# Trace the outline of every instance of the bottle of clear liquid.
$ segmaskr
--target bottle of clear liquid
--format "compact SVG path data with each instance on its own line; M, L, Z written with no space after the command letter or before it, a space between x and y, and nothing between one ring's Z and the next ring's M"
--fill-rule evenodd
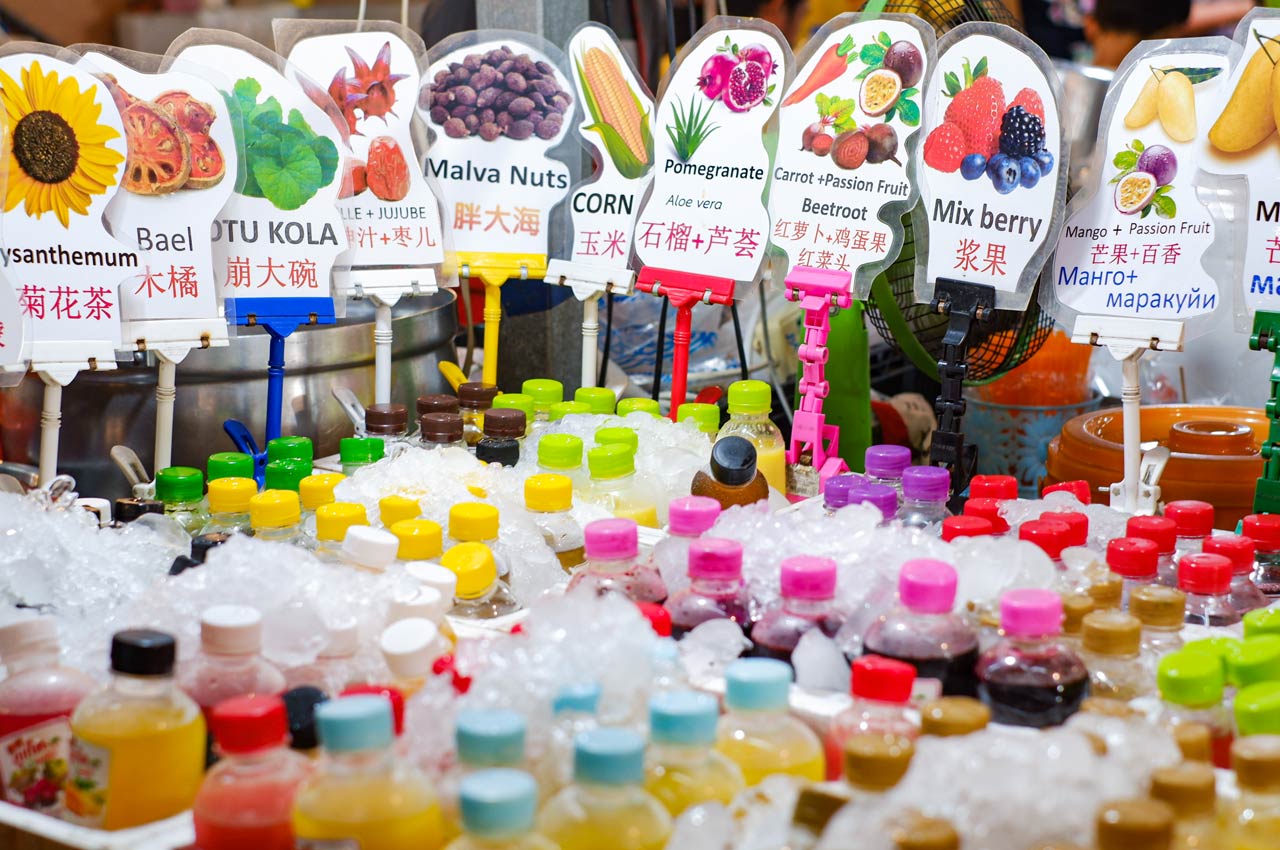
M199 531L200 534L215 533L219 532L233 534L250 532L249 501L259 491L253 478L224 477L209 482L208 492L209 519Z
M721 414L718 405L692 402L687 402L678 408L676 422L681 423L687 421L692 421L700 432L707 436L713 443L721 427Z
M606 387L581 387L574 393L574 401L586 405L590 414L608 416L615 413L617 398L613 390Z
M1242 524L1242 532L1244 536L1254 541L1256 549L1256 565L1254 575L1254 582L1268 598L1280 597L1280 515L1255 514L1244 517Z
M972 517L981 518L989 521L993 528L993 534L997 536L1006 536L1010 530L1007 520L1002 516L1001 511L1005 501L988 498L970 498L965 504L963 511L964 517Z
M1063 613L1061 597L1051 591L1040 589L1023 589L1006 592L1001 598L1001 628L1006 636L981 655L977 667L979 697L991 709L994 722L1039 728L1059 725L1078 710L1089 690L1089 673L1078 655L1059 641Z
M1106 559L1110 572L1122 579L1121 601L1120 606L1122 610L1129 610L1131 594L1136 588L1157 585L1159 552L1156 544L1148 539L1138 538L1117 538L1107 542Z
M641 412L656 418L661 417L661 409L658 402L650 398L635 397L621 399L618 403L616 409L617 415L625 418L632 413Z
M1232 564L1225 556L1201 553L1183 556L1179 563L1179 588L1187 595L1185 622L1208 626L1228 626L1241 622L1241 614L1230 605L1230 589L1232 574Z
M976 516L963 515L949 517L943 520L941 527L941 539L945 542L951 542L959 538L974 537L994 536L994 526L989 520Z
M968 492L968 499L985 498L1001 501L1016 500L1019 496L1019 487L1017 478L1011 475L987 474L989 475L974 475L970 481Z
M1183 556L1201 552L1204 540L1213 533L1215 514L1213 505L1207 502L1192 500L1181 500L1166 503L1163 516L1174 521L1176 527L1175 560L1180 564Z
M339 446L339 456L343 474L347 476L353 475L360 469L382 460L385 455L386 445L381 439L367 437L341 438Z
M206 482L211 483L216 480L229 477L244 478L253 478L255 471L254 459L250 455L239 452L218 452L209 455L206 464Z
M591 409L586 403L577 401L563 401L551 405L549 409L549 421L554 422L558 421L569 415L587 415L591 414Z
M709 466L710 474L701 470L695 474L690 486L691 495L714 498L724 510L734 506L749 506L769 499L770 486L757 466L757 450L751 442L741 436L730 436L716 441L712 447Z
M896 445L874 445L867 448L864 455L864 463L865 475L869 482L893 487L901 499L902 496L902 476L906 469L912 465L911 451L908 447Z
M384 457L395 457L409 446L409 418L407 406L397 403L380 403L366 406L364 436L380 439L385 444Z
M786 477L785 442L781 432L770 418L772 403L772 389L767 382L756 380L732 382L727 390L729 421L720 429L717 440L730 436L744 437L755 446L757 456L756 463L758 471L763 475L771 488L781 493L786 493Z
M443 542L446 550L462 543L483 543L488 547L494 558L500 578L510 574L510 564L499 543L500 514L497 508L492 505L481 502L461 502L453 505L449 512L448 538Z
M315 536L315 512L320 506L335 502L334 490L346 477L340 473L317 473L305 477L299 483L298 491L301 507L301 524L308 540L314 546Z
M884 525L895 519L900 506L897 493L892 487L877 484L861 483L850 490L848 496L849 504L868 504L877 509L881 517L880 525Z
M1157 683L1162 702L1158 718L1164 726L1173 727L1189 723L1202 724L1210 729L1212 755L1214 766L1222 768L1230 768L1230 753L1233 736L1231 713L1223 704L1225 675L1221 659L1210 653L1184 649L1165 656L1158 664Z
M1222 846L1236 850L1263 850L1280 846L1280 735L1253 735L1241 739L1232 746L1231 755L1239 796L1226 801L1222 813L1223 837Z
M438 523L423 519L397 521L388 529L399 541L396 559L406 563L436 560L443 552L443 530Z
M1142 622L1141 650L1149 668L1153 671L1162 657L1183 647L1182 632L1185 614L1185 594L1178 590L1160 585L1137 587L1131 592L1128 611Z
M1158 549L1158 581L1161 585L1177 588L1177 562L1174 557L1177 538L1177 525L1171 518L1160 516L1139 516L1130 518L1126 525L1126 537L1147 539L1156 544Z
M585 562L585 538L583 529L571 514L573 492L571 479L564 475L543 473L531 476L525 480L524 491L525 505L548 547L552 550L565 572L570 573Z
M1220 555L1229 559L1232 564L1232 575L1229 594L1229 601L1232 607L1243 616L1250 611L1267 607L1271 602L1255 584L1252 577L1256 562L1256 548L1252 539L1232 534L1207 537L1203 543L1203 553Z
M455 739L456 763L441 778L438 785L447 835L454 837L462 832L462 817L458 801L460 787L467 778L480 772L500 768L524 768L526 725L524 717L517 712L500 709L482 709L459 712L455 724Z
M315 514L316 528L316 554L323 560L334 562L341 560L342 543L349 529L355 526L368 526L368 520L364 505L350 502L333 502L318 507Z
M553 379L537 378L524 381L522 385L521 392L531 397L533 401L534 413L533 419L535 423L546 423L550 421L550 406L564 401L564 391L562 383Z
M952 515L946 506L951 484L950 473L942 467L912 466L902 472L903 499L897 517L905 527L926 529L933 528L940 534L939 525L947 517Z
M733 662L726 670L725 714L719 721L716 748L738 765L748 786L758 785L766 776L777 773L790 775L813 782L821 781L827 775L822 743L808 726L788 713L792 668L784 662L765 658L748 658Z
M423 415L419 420L419 442L422 447L427 449L466 448L466 444L463 438L464 427L461 415L455 412L451 413L440 412Z
M588 561L569 580L569 591L581 586L590 587L596 594L619 593L635 602L647 602L660 603L667 598L667 589L656 567L647 560L639 561L640 548L635 522L628 519L600 519L588 525L582 532Z
M496 563L489 547L481 543L470 542L456 545L445 552L441 558L441 564L455 573L457 577L454 605L450 613L455 617L479 620L486 620L504 616L519 611L521 607L507 585L499 580Z
M164 504L164 514L171 516L191 535L198 534L210 518L203 504L203 475L197 468L181 466L173 466L159 471L156 476L156 498Z
M67 820L80 825L110 830L139 826L170 817L190 808L202 780L206 755L205 722L198 707L172 679L177 645L171 634L146 630L127 630L114 634L111 649L112 680L107 686L81 700L71 718L72 737L68 779L64 787Z
M832 722L826 743L827 779L837 780L841 773L841 761L845 743L855 735L875 734L913 739L919 735L919 728L908 712L916 677L916 670L911 664L874 655L864 655L853 662L851 673L852 706L840 712Z
M447 413L458 414L460 409L459 402L456 396L446 393L438 393L419 396L415 402L415 414L419 420L424 416L436 413Z
M1090 671L1090 692L1092 696L1128 701L1152 694L1155 690L1155 681L1150 668L1141 656L1141 622L1136 617L1115 609L1093 611L1084 618L1082 646L1080 656Z
M326 756L299 790L292 814L296 838L313 846L357 847L361 850L437 850L444 845L442 822L438 801L425 776L401 762L395 757L392 710L389 702L380 696L364 695L335 699L316 707L317 731Z
M394 622L383 630L379 640L379 646L383 659L394 678L392 684L406 697L410 697L421 689L432 672L433 665L443 655L450 652L452 648L442 635L438 626L430 620L418 618L408 618Z
M575 742L573 783L556 794L541 811L537 820L537 831L548 838L562 850L596 850L607 847L617 850L662 850L666 845L671 829L671 817L661 803L644 789L644 738L635 732L624 728L598 728L582 733Z
M597 429L594 435L595 443L601 445L619 444L625 446L634 454L638 452L639 444L639 436L633 428L622 426L610 426Z
M276 460L269 461L264 468L264 489L274 489L298 492L302 480L312 474L312 467L310 463L296 458L283 458Z
M207 773L191 808L197 846L201 850L293 850L295 843L291 814L298 789L310 771L310 761L289 749L289 726L284 702L279 697L236 697L218 704L211 713L210 725L223 759Z
M1060 522L1068 527L1069 533L1065 544L1070 547L1084 547L1088 545L1089 541L1090 526L1088 516L1083 513L1075 511L1053 511L1042 513L1038 519L1049 520Z
M713 527L721 513L720 504L714 499L702 496L684 496L670 501L668 508L668 534L655 544L653 550L653 560L668 586L678 586L681 575L687 575L688 553L690 545Z
M291 690L305 686L315 687L327 694L337 694L353 682L356 674L355 659L359 646L359 632L357 620L353 618L329 625L326 629L327 643L317 655L313 663L289 670L285 672L286 688Z
M752 629L751 638L755 645L751 654L789 662L792 652L805 632L816 627L829 637L834 637L843 623L844 617L835 602L837 566L833 559L808 556L796 556L783 561L781 567L781 600L759 617Z
M82 699L97 687L96 682L84 673L59 664L59 646L56 622L52 617L26 617L0 626L0 655L8 676L0 681L0 799L15 805L58 816L62 807L62 791L70 758L71 714Z
M477 459L485 463L495 463L512 468L519 462L526 426L525 414L520 410L493 408L485 415L483 433L483 438L475 445Z
M1174 813L1168 805L1160 801L1147 799L1110 801L1100 809L1095 819L1096 850L1164 850L1171 847L1174 833Z
M1096 608L1096 603L1092 597L1084 593L1071 593L1063 596L1063 624L1060 642L1078 653L1082 644L1083 619ZM1181 628L1181 612L1179 612L1178 624Z
M463 779L460 790L460 806L465 834L448 845L449 850L560 850L555 843L533 831L538 793L534 779L523 771L508 769L491 769L475 773Z
M690 691L672 691L654 696L650 702L649 719L651 748L648 761L646 787L666 808L672 817L677 817L689 807L709 802L717 802L727 806L745 787L745 781L737 764L715 749L719 708L715 698L707 694Z
M393 494L380 499L378 505L379 524L385 529L389 529L396 523L401 521L418 519L421 515L421 507L419 502L415 499Z
M339 553L338 559L341 563L372 572L384 572L395 562L400 543L398 538L389 531L366 525L353 525L346 532Z
M978 636L963 616L953 613L957 581L955 569L944 562L928 559L919 559L906 562L899 571L898 590L900 604L873 623L864 635L863 652L905 662L911 665L920 679L935 682L937 690L944 695L977 696L977 684L974 672L979 653Z
M214 706L229 698L243 696L277 696L287 688L284 675L261 655L263 628L262 616L255 608L237 605L216 605L205 609L201 614L200 629L201 634L200 651L194 658L182 665L178 678L179 685L200 707L207 717Z
M1020 540L1030 542L1038 546L1053 563L1058 572L1066 572L1066 567L1062 560L1062 550L1069 546L1070 530L1066 524L1053 520L1027 520L1019 526L1018 535Z
M622 444L611 444L592 448L587 454L588 464L591 480L589 489L583 494L583 498L600 506L618 518L634 520L638 524L660 529L656 497L636 478L634 453Z
M492 406L492 402L499 392L497 387L478 382L468 382L460 385L457 390L460 410L464 425L464 440L469 447L474 447L483 436L483 422L484 416Z
M822 490L824 513L829 516L833 515L839 510L851 504L850 493L862 480L861 476L850 474L843 474L828 478Z
M536 415L533 398L525 393L505 393L495 397L492 409L504 409L517 410L525 414L526 432L519 437L523 439L528 434Z
M309 438L301 436L283 436L268 441L267 448L267 462L273 462L279 460L296 460L309 467L313 466L314 458L314 446Z
M583 465L583 440L572 434L555 433L543 435L538 441L537 450L538 468L540 472L558 474L569 477L574 485L574 491L580 494L584 493L589 484L590 479Z
M1180 764L1157 768L1151 776L1151 797L1169 805L1175 812L1173 850L1206 850L1220 846L1217 819L1216 775L1209 764L1194 762L1184 762Z

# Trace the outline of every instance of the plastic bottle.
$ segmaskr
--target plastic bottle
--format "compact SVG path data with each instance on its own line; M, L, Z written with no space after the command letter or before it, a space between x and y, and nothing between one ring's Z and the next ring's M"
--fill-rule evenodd
M507 585L499 580L495 560L488 546L481 543L469 542L459 544L446 551L441 558L441 564L457 575L454 606L450 612L455 617L480 620L492 619L514 613L522 608Z
M460 790L460 805L465 834L448 845L449 850L560 850L555 843L533 831L537 801L537 787L532 777L523 771L507 769L492 769L474 773L463 780Z
M285 672L286 688L291 690L305 686L318 688L327 694L337 694L353 682L355 667L354 659L359 648L359 634L358 623L353 617L328 625L326 629L327 642L317 655L314 662Z
M1225 768L1230 766L1230 751L1233 735L1230 712L1222 704L1225 680L1222 662L1212 654L1185 649L1164 656L1158 664L1157 682L1162 701L1159 721L1172 728L1185 723L1200 723L1210 728L1212 757L1215 766Z
M947 507L947 500L951 484L950 473L942 467L912 466L902 472L903 499L897 517L905 527L926 529L939 527L942 521L951 514Z
M606 519L589 523L584 530L586 564L573 575L568 588L570 592L581 586L588 587L597 594L619 593L637 602L662 603L668 594L659 572L649 561L639 562L637 524L629 519Z
M894 830L893 837L895 850L960 850L960 837L953 825L944 819L919 816L911 816L905 824Z
M353 525L346 531L339 553L339 561L347 565L372 572L384 572L395 562L400 544L399 539L389 531L366 525Z
M1174 834L1174 815L1172 809L1163 802L1147 799L1111 801L1099 809L1095 820L1096 850L1169 850Z
M302 480L312 474L312 466L307 462L294 458L281 458L281 459L269 461L264 468L264 489L277 489L298 492Z
M279 697L238 697L219 703L213 710L209 721L223 759L206 774L192 808L196 847L202 850L291 850L295 847L291 813L298 789L310 771L310 762L288 748L288 720L284 703Z
M525 506L547 545L555 555L566 573L570 573L585 562L585 542L583 529L571 514L573 489L571 479L564 475L543 473L531 476L525 480L524 489Z
M651 398L635 397L621 399L617 404L616 411L617 415L625 418L632 413L641 412L654 417L661 417L661 409L659 403Z
M1082 646L1080 656L1090 672L1090 692L1092 696L1128 701L1153 694L1156 682L1150 668L1141 656L1141 622L1136 617L1115 609L1093 611L1084 618Z
M587 454L588 466L591 478L589 489L582 494L584 499L595 503L619 518L632 520L647 527L660 528L656 499L636 478L633 452L623 445L612 444L592 448Z
M833 559L808 556L796 556L783 561L781 565L781 597L778 603L765 611L752 628L751 639L755 645L751 654L789 662L792 652L805 632L818 627L827 637L834 637L843 623L843 617L835 602L837 566Z
M1126 525L1126 537L1147 539L1157 544L1159 553L1158 568L1158 583L1170 587L1177 588L1177 562L1174 557L1177 538L1177 525L1171 518L1159 516L1139 516L1130 518Z
M1179 564L1179 588L1187 595L1185 622L1209 626L1227 626L1241 622L1241 614L1230 605L1230 588L1232 573L1232 564L1225 556L1201 553L1183 556Z
M250 532L249 499L259 491L253 478L223 477L209 482L208 493L209 512L208 519L200 529L199 534L216 533L220 532L232 534Z
M672 636L678 639L701 623L715 619L730 619L746 632L750 629L749 596L742 577L743 546L737 541L704 537L689 544L687 566L689 585L673 594L666 600L665 607L671 616Z
M451 649L436 624L427 619L407 618L393 623L384 629L379 640L379 647L384 660L393 677L393 685L406 697L410 697L422 688L436 661Z
M1264 594L1270 598L1280 597L1280 515L1255 514L1244 517L1242 524L1242 532L1244 536L1254 541L1256 548L1256 566L1254 574L1254 582Z
M409 416L407 406L397 403L380 403L365 406L365 419L364 436L380 439L385 445L384 456L395 457L409 446Z
M639 444L639 436L633 428L622 426L610 426L597 429L594 435L596 445L604 445L617 444L625 446L634 454L638 452Z
M334 492L338 484L345 480L345 476L340 473L317 473L305 477L299 483L298 491L301 508L301 523L309 538L314 542L315 530L314 512L321 506L335 501Z
M875 799L894 789L904 776L909 768L915 752L915 746L912 738L872 733L856 735L846 741L842 755L842 771L844 779L853 792L853 796L863 801Z
M1215 515L1213 505L1207 502L1192 500L1171 501L1165 505L1164 516L1174 521L1176 526L1175 561L1181 564L1181 558L1188 554L1201 553L1204 540L1213 533Z
M254 459L250 455L239 452L216 452L208 456L206 467L206 482L211 483L216 480L229 477L244 478L253 478L255 471Z
M886 485L860 483L848 492L848 504L866 504L878 509L881 518L880 525L884 525L895 519L899 508L899 502L897 493L893 488Z
M986 519L992 524L994 536L1006 536L1010 530L1008 523L1001 514L1001 509L1004 502L1000 500L985 498L970 498L965 504L963 511L964 516Z
M1084 593L1071 593L1063 596L1063 624L1060 642L1078 653L1082 644L1083 619L1097 607L1093 598ZM1178 627L1181 628L1181 612L1179 611Z
M455 722L455 740L456 762L439 780L438 787L447 836L457 836L462 830L458 798L460 787L466 778L479 772L499 768L523 768L525 757L526 722L523 716L513 711L498 709L460 711Z
M829 516L833 515L841 509L851 504L850 493L861 481L861 477L853 474L844 474L830 477L823 487L822 493L824 513Z
M542 378L525 380L522 385L521 392L532 397L534 410L534 423L546 423L550 421L550 409L552 405L563 401L563 386L561 382L555 380Z
M189 809L199 788L205 764L206 737L204 720L197 705L177 687L172 676L177 646L171 634L146 630L126 630L113 635L111 650L112 680L107 686L84 698L73 713L70 770L64 790L67 819L80 825L113 830L148 824Z
M510 563L498 544L500 521L500 515L497 508L489 504L481 502L461 502L453 505L449 512L448 539L444 541L444 549L449 549L461 543L483 543L488 547L495 561L499 577L507 577L510 572Z
M464 423L464 440L469 447L474 447L483 436L483 422L484 416L492 406L493 400L499 393L498 387L478 382L468 382L460 385L457 389L459 404L459 411Z
M158 500L125 497L116 499L112 505L112 528L120 528L146 514L151 513L164 515L164 504Z
M963 515L948 517L943 520L941 527L941 539L945 542L952 542L959 538L974 537L994 536L994 526L989 520L976 516Z
M418 439L421 446L427 449L466 448L466 444L463 438L464 429L462 417L457 412L449 413L440 412L427 414L420 417Z
M591 414L596 415L608 416L615 413L617 397L613 390L606 387L580 387L574 393L574 401L582 404L586 404Z
M1139 619L1142 624L1141 648L1148 666L1154 671L1161 657L1183 647L1182 631L1185 614L1185 594L1178 590L1159 585L1134 588L1130 597L1129 612Z
M1220 555L1229 559L1232 564L1232 574L1228 602L1242 616L1250 611L1267 607L1271 602L1254 583L1252 576L1255 567L1256 557L1255 543L1249 538L1230 534L1207 537L1203 543L1203 553Z
M564 401L550 405L549 410L549 422L555 422L569 415L588 415L592 412L590 408L586 403L575 401Z
M1120 608L1127 611L1130 606L1130 597L1135 588L1157 585L1159 553L1157 545L1148 539L1138 538L1117 538L1107 542L1106 559L1110 572L1121 578L1122 584Z
M0 683L0 799L16 805L59 816L70 753L70 716L80 701L98 686L91 677L59 664L59 646L56 622L50 617L26 617L0 626L0 653L7 675Z
M1231 753L1236 782L1239 793L1236 798L1226 800L1221 815L1223 837L1222 846L1231 850L1269 850L1280 846L1280 735L1252 735L1240 739L1233 745Z
M821 781L827 775L822 743L809 727L788 713L788 705L792 671L789 665L774 659L750 658L736 660L726 669L725 714L719 721L716 748L739 766L748 786L758 785L766 776L777 773L790 775L814 782Z
M902 487L902 476L906 469L911 466L912 460L911 450L907 447L896 445L874 445L867 448L864 455L864 466L866 478L869 482L893 487L901 499L903 494Z
M1237 688L1241 689L1266 682L1280 682L1280 636L1268 635L1246 640L1227 656L1227 679Z
M1059 572L1066 572L1066 567L1062 559L1062 550L1068 546L1071 535L1070 528L1064 523L1054 520L1027 520L1019 526L1018 535L1020 540L1031 542L1041 549Z
M164 514L171 516L191 535L198 534L208 521L209 517L202 503L204 482L202 473L193 467L171 466L158 472L156 476L156 498L164 504Z
M362 504L347 502L333 502L320 506L316 511L316 553L322 560L337 561L341 559L342 543L349 529L355 526L368 526L367 512Z
M182 665L178 677L179 686L191 697L206 715L220 702L238 696L277 696L287 688L284 675L261 655L263 627L262 616L255 608L237 605L217 605L205 608L200 617L200 651L194 658Z
M799 787L783 846L788 850L814 850L819 844L824 831L831 818L849 801L848 794L842 789L833 788L824 784Z
M392 710L388 700L372 695L346 697L326 702L316 709L317 731L326 756L299 790L292 814L296 836L317 846L356 847L360 850L435 850L443 845L442 821L437 799L425 777L395 758Z
M972 697L944 696L926 703L920 709L920 735L939 737L952 737L970 734L986 728L991 721L991 711L980 701Z
M1006 592L1001 598L1001 628L1006 636L981 655L977 668L979 698L992 710L993 721L1018 726L1043 727L1059 725L1076 712L1089 691L1089 672L1075 652L1061 644L1059 638L1063 616L1061 598L1049 590L1023 589Z
M717 442L729 436L744 437L756 447L756 466L771 488L781 493L786 493L786 477L785 442L779 428L771 421L772 389L767 382L756 380L731 382L727 392L729 420L718 432Z
M913 739L919 735L918 724L908 716L908 711L916 676L915 667L904 662L875 655L864 655L853 662L851 672L852 706L840 712L832 721L826 742L827 780L840 778L842 757L845 743L854 736L867 734L902 737Z
M529 429L532 425L536 415L533 398L525 393L505 393L495 397L492 409L509 409L521 411L525 415L526 429L525 433L521 435L521 439L529 434Z
M597 682L580 682L565 686L558 692L552 703L553 720L546 748L537 769L540 786L546 791L555 792L566 786L572 781L575 743L584 732L597 728L598 724L597 714L602 690Z
M1239 737L1263 734L1280 734L1280 681L1264 681L1241 688L1237 693L1233 701L1233 712L1236 730Z
M1280 634L1280 608L1268 608L1246 614L1243 619L1244 627L1244 635L1246 639L1267 634Z
M673 578L687 573L688 553L691 544L714 526L721 513L720 504L714 499L703 496L683 496L669 502L667 535L653 546L653 560L667 584L674 584Z
M443 548L443 531L437 522L422 519L396 521L388 530L400 541L396 558L403 562L427 561L436 559L441 555Z
M700 470L694 476L690 489L692 495L714 498L724 510L737 505L752 505L769 499L769 484L756 466L756 448L743 437L731 436L720 439L712 446L710 461L710 475Z
M339 456L343 474L349 477L360 469L382 460L385 455L386 445L380 439L365 437L341 438L339 446Z
M692 806L712 801L728 806L745 785L743 775L735 763L715 749L719 711L717 700L708 694L690 691L674 691L656 695L650 700L649 719L651 748L648 761L646 787L666 808L673 818Z
M173 576L179 575L189 569L203 565L210 551L228 542L231 535L225 532L210 532L197 535L191 539L190 555L178 554L170 566L168 575Z
M487 463L495 463L512 468L519 462L521 450L526 429L525 415L521 410L505 408L493 408L485 415L482 438L476 443L476 455L478 460Z
M977 684L974 671L979 652L977 634L962 616L953 613L957 581L955 569L941 560L917 559L905 563L899 572L898 585L899 605L871 624L863 639L863 652L907 662L921 679L929 681L942 695L977 696Z
M1084 547L1088 545L1090 528L1088 516L1083 513L1075 511L1051 511L1042 513L1038 519L1049 520L1060 522L1068 527L1069 534L1066 540L1066 547Z
M455 395L444 393L435 393L419 396L415 402L415 413L418 418L435 413L450 413L457 414L460 408L458 399Z
M706 435L713 443L721 427L721 413L718 405L692 402L687 402L678 408L676 419L678 423L692 421L700 432Z
M317 687L303 685L292 688L284 693L281 698L285 705L289 723L290 749L310 759L316 759L320 754L315 722L315 708L330 699L329 694Z
M313 465L314 459L314 446L309 438L301 436L283 436L268 441L267 448L267 462L273 462L279 460L294 460L299 461L309 467Z
M599 850L605 846L615 850L663 850L671 830L671 818L662 804L644 789L644 739L633 730L621 728L599 728L582 733L575 742L573 783L556 794L541 811L537 820L537 831L559 846L560 850Z
M987 498L1001 501L1016 500L1019 496L1019 488L1017 478L1011 475L986 474L973 476L970 481L968 491L968 499L983 499Z

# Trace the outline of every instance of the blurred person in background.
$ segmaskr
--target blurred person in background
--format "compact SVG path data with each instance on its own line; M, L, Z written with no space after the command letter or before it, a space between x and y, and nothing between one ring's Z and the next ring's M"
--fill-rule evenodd
M1191 13L1191 0L1094 0L1091 10L1086 5L1084 19L1084 34L1093 50L1092 65L1115 69L1138 43L1144 40L1176 37L1182 33Z

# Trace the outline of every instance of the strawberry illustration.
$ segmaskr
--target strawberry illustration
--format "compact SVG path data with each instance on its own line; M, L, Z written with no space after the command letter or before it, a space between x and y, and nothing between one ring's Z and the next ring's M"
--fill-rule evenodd
M969 153L977 153L989 158L999 151L999 136L1002 117L1005 111L1005 99L1001 82L987 75L987 61L985 57L971 67L967 59L963 63L964 85L955 73L948 73L945 77L946 92L952 99L945 112L944 122L957 125L964 135Z
M958 170L964 157L968 152L966 138L960 127L955 124L945 121L930 132L924 144L923 155L925 163L931 168L944 173L952 173Z
M1044 120L1044 109L1042 101L1038 93L1030 88L1024 88L1018 92L1009 104L1010 109L1016 106L1021 106L1029 113L1036 116L1043 122Z

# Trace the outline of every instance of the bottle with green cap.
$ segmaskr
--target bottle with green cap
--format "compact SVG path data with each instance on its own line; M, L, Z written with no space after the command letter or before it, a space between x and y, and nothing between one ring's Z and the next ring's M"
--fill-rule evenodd
M736 660L726 669L725 714L719 721L717 749L738 764L749 787L757 785L767 776L775 773L792 775L813 782L821 782L825 777L826 771L823 747L818 737L809 727L789 713L789 697L793 670L787 663L774 659L750 658Z
M194 536L199 533L210 518L203 504L204 484L203 475L196 467L172 466L158 472L156 478L156 498L164 504L164 513L170 516L190 534Z
M565 572L570 573L585 562L585 541L583 528L571 514L573 489L571 479L563 475L542 473L531 476L525 480L524 489L525 504L547 545L555 554Z
M1280 681L1266 681L1241 688L1233 701L1233 710L1237 733L1241 737L1248 735L1265 734L1280 734Z
M627 447L634 454L638 451L639 437L635 429L623 426L610 426L597 429L594 435L596 445L605 445L618 444Z
M315 514L316 545L315 549L316 555L322 560L336 563L342 561L342 546L347 533L352 526L368 526L367 513L363 505L358 503L335 501L318 507Z
M689 420L696 426L699 431L706 435L713 441L721 429L721 414L718 405L694 402L686 402L677 409L676 422L681 423Z
M1165 656L1158 665L1157 682L1162 704L1158 719L1165 726L1172 727L1189 723L1202 724L1210 729L1212 754L1215 767L1230 768L1230 749L1233 733L1230 713L1223 704L1225 679L1223 662L1212 653L1185 648Z
M1240 689L1264 682L1280 682L1280 636L1265 635L1246 640L1232 651L1226 658L1228 679L1233 686Z
M578 736L574 746L573 782L554 796L538 815L537 830L557 844L561 850L660 850L666 846L672 827L672 820L665 807L644 788L644 739L639 733L627 728L612 727L589 730Z
M242 478L254 478L255 468L254 459L248 454L237 452L220 452L209 455L206 467L206 479L209 484L218 479L231 477Z
M690 807L709 802L717 802L727 806L745 787L745 781L737 765L714 748L720 708L715 698L705 693L689 691L672 691L654 696L649 705L651 751L648 762L646 787L667 809L674 818Z
M288 457L268 462L265 468L263 489L289 490L298 492L302 480L312 474L312 467L308 462Z
M728 404L729 420L719 432L716 439L722 439L727 436L741 436L755 445L757 453L756 466L771 488L781 493L786 493L786 477L785 442L779 428L771 421L772 389L768 383L756 379L731 383L728 390Z
M625 398L617 402L616 411L618 416L626 417L633 413L643 413L659 419L662 415L659 403L651 398Z
M296 492L289 490L265 490L249 498L250 523L255 537L262 540L298 544L302 542L300 522L301 518L300 501Z
M251 477L220 477L209 482L208 489L209 518L200 530L199 534L218 532L233 534L245 533L251 531L249 511L249 500L258 493L257 482Z
M541 436L537 443L537 461L539 472L564 475L572 481L575 494L583 495L589 484L589 477L584 464L584 445L582 439L575 435L564 433L549 433Z
M534 413L532 417L532 429L537 430L550 421L550 410L553 405L564 401L564 389L562 383L552 379L536 378L523 381L520 394L528 395L533 401Z
M615 413L617 397L612 390L606 387L581 387L574 393L574 401L586 404L591 414L609 416Z
M555 843L533 831L538 798L537 785L529 773L507 768L499 768L475 772L463 779L459 789L459 805L464 834L448 845L448 850L560 850Z
M364 437L343 438L340 442L340 460L344 475L351 476L359 469L377 462L385 456L386 444L380 439Z
M1280 635L1280 607L1252 610L1243 617L1244 634L1246 639L1267 634Z
M586 456L591 479L589 488L581 495L585 500L595 503L619 518L632 519L638 524L653 528L660 528L656 495L636 477L634 451L625 445L614 443L591 448Z
M505 709L482 708L460 711L456 719L454 736L456 759L454 765L441 776L437 785L444 815L446 834L453 839L462 831L459 793L461 784L469 777L486 771L498 769L523 769L525 765L526 722L524 716L517 712ZM538 795L536 783L533 783L535 802Z
M477 542L464 542L449 548L441 557L440 564L455 573L457 580L455 592L455 602L450 614L455 617L477 620L486 620L504 616L520 610L520 605L506 584L500 580L493 552L485 544Z
M590 408L586 403L577 401L563 401L552 405L549 409L549 422L555 422L569 415L587 415L592 412Z
M309 466L314 462L314 451L312 442L309 438L298 436L282 436L269 441L267 445L267 462L286 459L303 461Z

